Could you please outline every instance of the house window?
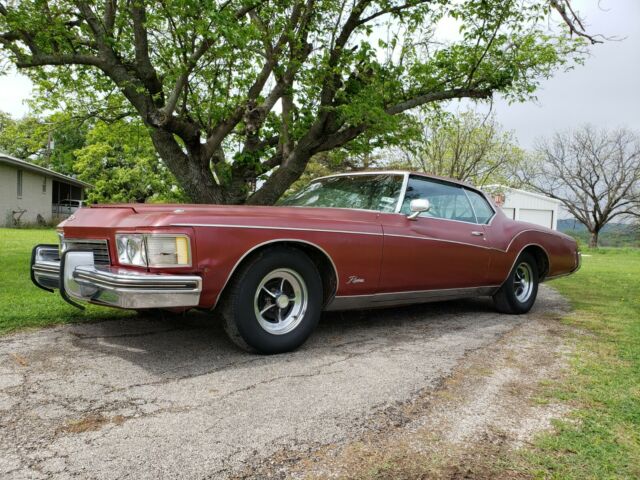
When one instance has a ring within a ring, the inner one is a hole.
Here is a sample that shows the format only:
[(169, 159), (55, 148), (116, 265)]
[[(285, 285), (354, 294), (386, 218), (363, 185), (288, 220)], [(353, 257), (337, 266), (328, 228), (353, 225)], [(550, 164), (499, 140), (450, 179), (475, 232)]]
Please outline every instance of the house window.
[(45, 194), (47, 190), (47, 178), (45, 177), (43, 177), (42, 189), (42, 193)]
[(17, 196), (18, 198), (22, 198), (23, 182), (23, 174), (22, 170), (17, 170)]

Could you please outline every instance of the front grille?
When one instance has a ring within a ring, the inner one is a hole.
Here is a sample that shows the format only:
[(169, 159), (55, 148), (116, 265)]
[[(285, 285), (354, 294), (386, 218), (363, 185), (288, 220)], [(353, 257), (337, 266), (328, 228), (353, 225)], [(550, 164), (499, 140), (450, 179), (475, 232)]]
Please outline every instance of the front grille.
[(94, 261), (96, 265), (110, 265), (110, 259), (107, 240), (70, 239), (63, 239), (64, 245), (64, 250), (72, 249), (75, 250), (92, 251), (94, 255)]

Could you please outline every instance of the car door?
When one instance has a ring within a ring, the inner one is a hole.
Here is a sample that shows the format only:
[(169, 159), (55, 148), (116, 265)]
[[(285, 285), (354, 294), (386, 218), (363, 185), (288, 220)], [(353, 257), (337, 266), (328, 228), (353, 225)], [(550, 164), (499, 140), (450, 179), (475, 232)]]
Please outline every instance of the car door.
[[(466, 192), (461, 185), (425, 177), (410, 176), (400, 214), (382, 216), (384, 239), (380, 286), (380, 293), (465, 288), (486, 286), (491, 250), (486, 238), (484, 225), (478, 223)], [(408, 218), (410, 202), (415, 199), (428, 199), (431, 208), (413, 220)]]

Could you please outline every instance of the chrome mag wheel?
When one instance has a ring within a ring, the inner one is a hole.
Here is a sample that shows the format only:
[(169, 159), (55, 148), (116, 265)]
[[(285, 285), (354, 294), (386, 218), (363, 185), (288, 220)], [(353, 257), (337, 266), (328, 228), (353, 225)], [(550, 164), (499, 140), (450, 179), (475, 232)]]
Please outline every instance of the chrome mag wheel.
[(293, 270), (281, 268), (271, 271), (260, 281), (254, 297), (254, 311), (259, 324), (267, 332), (274, 335), (283, 335), (292, 331), (300, 324), (307, 310), (308, 300), (307, 287), (302, 277)]
[(526, 262), (521, 262), (516, 268), (513, 285), (515, 297), (520, 303), (524, 303), (528, 301), (533, 291), (533, 273), (530, 265)]

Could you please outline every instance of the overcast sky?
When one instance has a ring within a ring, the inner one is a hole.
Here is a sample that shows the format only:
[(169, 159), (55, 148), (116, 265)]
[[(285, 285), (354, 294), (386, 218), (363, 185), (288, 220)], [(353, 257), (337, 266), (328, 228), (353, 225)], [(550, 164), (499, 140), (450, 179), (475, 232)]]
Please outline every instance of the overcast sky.
[[(640, 0), (574, 0), (574, 4), (586, 20), (589, 32), (623, 39), (619, 41), (610, 41), (593, 47), (585, 65), (568, 72), (557, 73), (553, 78), (543, 82), (542, 87), (537, 93), (538, 101), (510, 105), (498, 99), (492, 106), (498, 120), (506, 129), (513, 131), (523, 147), (530, 148), (538, 137), (551, 135), (556, 130), (568, 129), (584, 123), (610, 128), (624, 126), (640, 131)], [(0, 78), (0, 109), (18, 117), (29, 111), (23, 101), (29, 96), (31, 88), (29, 79), (14, 73)]]
[(574, 0), (574, 4), (585, 19), (588, 32), (617, 38), (621, 41), (610, 41), (590, 47), (591, 53), (585, 64), (567, 72), (558, 72), (550, 79), (543, 82), (541, 88), (536, 92), (537, 102), (509, 104), (499, 99), (493, 103), (493, 109), (499, 122), (508, 130), (513, 130), (521, 145), (526, 148), (531, 148), (537, 138), (551, 135), (554, 131), (568, 129), (586, 123), (608, 128), (625, 126), (640, 131), (640, 0)]

